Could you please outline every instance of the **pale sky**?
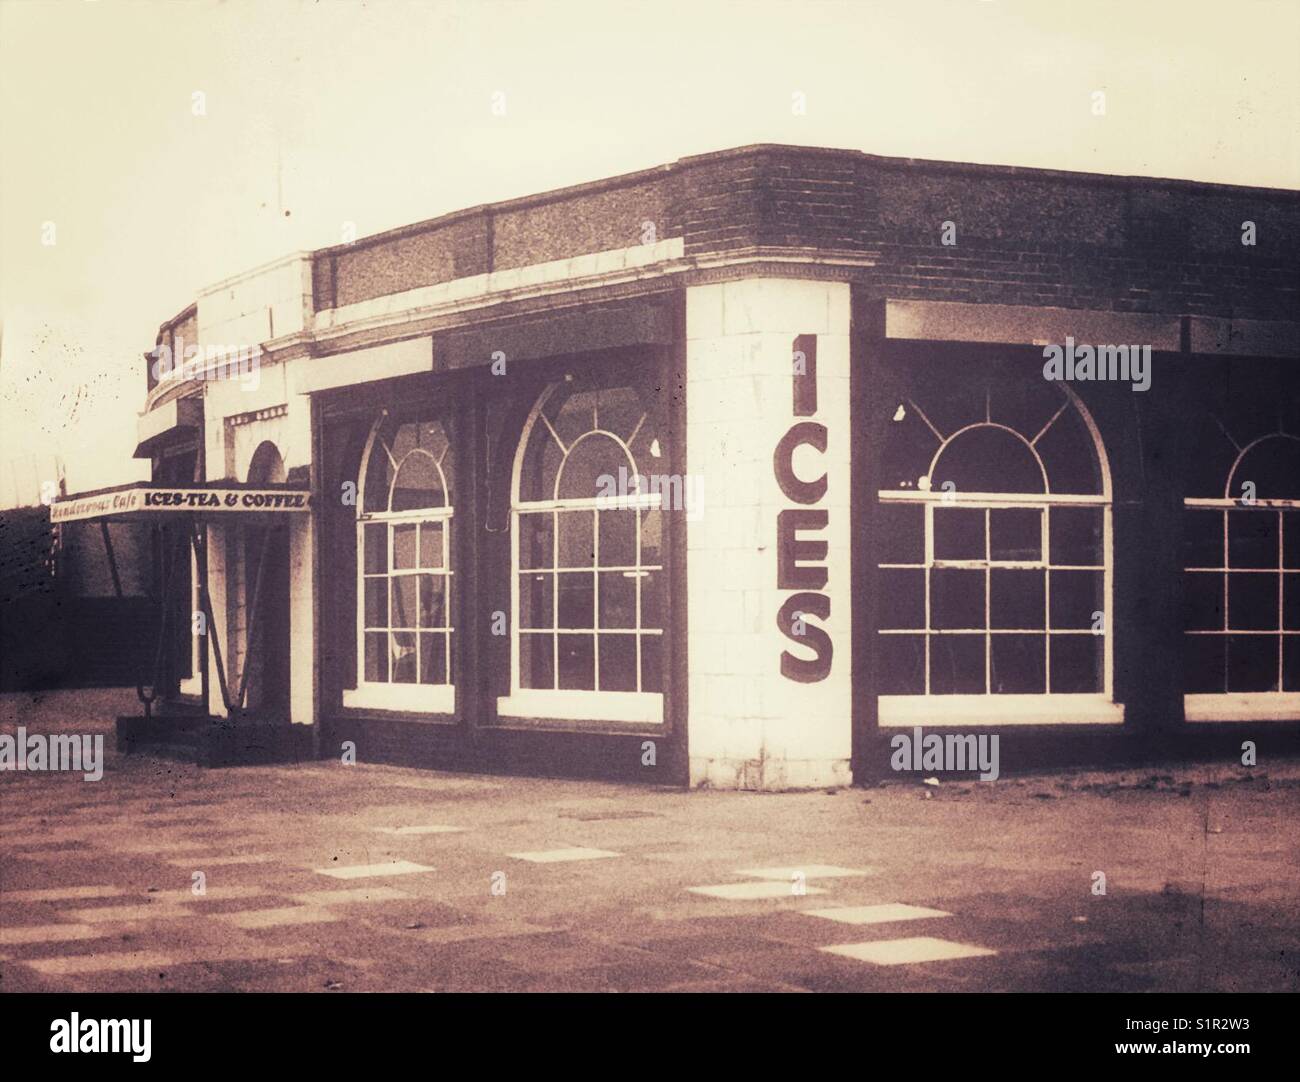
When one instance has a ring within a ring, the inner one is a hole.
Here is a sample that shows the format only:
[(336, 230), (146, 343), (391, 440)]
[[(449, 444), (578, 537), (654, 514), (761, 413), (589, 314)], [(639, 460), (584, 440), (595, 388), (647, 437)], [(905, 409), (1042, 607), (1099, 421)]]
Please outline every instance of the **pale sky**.
[[(1300, 4), (1293, 0), (661, 0), (653, 3), (352, 0), (0, 0), (0, 506), (31, 501), (61, 455), (72, 492), (143, 476), (130, 457), (145, 391), (143, 359), (159, 324), (190, 303), (199, 289), (289, 252), (337, 243), (347, 220), (363, 235), (466, 207), (661, 164), (689, 155), (762, 141), (851, 148), (878, 154), (1299, 188), (1300, 178)], [(1106, 92), (1106, 115), (1091, 111), (1094, 90)], [(505, 92), (506, 116), (491, 111), (496, 92)], [(205, 97), (206, 116), (193, 115), (194, 93)], [(795, 91), (806, 96), (805, 114), (791, 110)]]

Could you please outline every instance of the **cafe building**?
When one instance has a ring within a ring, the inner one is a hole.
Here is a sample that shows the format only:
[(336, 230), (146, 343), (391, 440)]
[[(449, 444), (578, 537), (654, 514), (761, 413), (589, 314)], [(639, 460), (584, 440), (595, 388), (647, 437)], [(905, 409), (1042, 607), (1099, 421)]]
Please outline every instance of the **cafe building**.
[(1002, 773), (1060, 763), (1139, 762), (1196, 753), (1237, 761), (1247, 739), (1262, 757), (1294, 748), (1300, 719), (1300, 195), (1290, 191), (876, 157), (854, 151), (762, 145), (687, 158), (659, 168), (464, 211), (279, 261), (212, 286), (158, 330), (135, 453), (152, 462), (152, 481), (58, 500), (54, 521), (136, 519), (153, 525), (159, 665), (140, 677), (144, 716), (118, 722), (122, 748), (191, 746), (203, 762), (349, 757), (432, 768), (595, 777), (731, 789), (831, 788), (888, 774), (895, 733), (999, 734)]

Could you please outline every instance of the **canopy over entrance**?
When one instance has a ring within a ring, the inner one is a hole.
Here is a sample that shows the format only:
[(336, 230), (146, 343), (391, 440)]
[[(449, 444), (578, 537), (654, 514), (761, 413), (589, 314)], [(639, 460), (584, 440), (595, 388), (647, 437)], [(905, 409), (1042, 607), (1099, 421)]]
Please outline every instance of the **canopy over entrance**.
[(51, 504), (51, 523), (58, 523), (82, 520), (118, 521), (167, 519), (179, 515), (215, 516), (244, 515), (264, 516), (310, 512), (311, 497), (309, 489), (289, 484), (218, 482), (177, 485), (155, 482), (139, 482), (62, 497)]
[[(221, 482), (177, 485), (155, 482), (140, 482), (63, 497), (51, 504), (51, 524), (75, 521), (98, 520), (117, 596), (121, 597), (121, 583), (108, 525), (110, 521), (150, 520), (158, 530), (170, 521), (183, 530), (192, 549), (199, 580), (199, 602), (212, 647), (220, 691), (229, 718), (236, 719), (243, 713), (247, 697), (249, 670), (247, 663), (235, 689), (228, 682), (209, 595), (206, 554), (207, 537), (199, 522), (208, 517), (260, 523), (264, 529), (250, 606), (248, 633), (250, 643), (255, 629), (269, 538), (279, 518), (310, 512), (310, 489), (288, 484)], [(159, 687), (164, 642), (168, 632), (167, 607), (164, 602), (161, 612), (155, 674), (152, 678), (142, 675), (136, 691), (145, 709), (145, 720), (149, 720)], [(164, 573), (161, 589), (165, 602), (173, 576)], [(201, 672), (205, 701), (207, 697), (207, 667)]]

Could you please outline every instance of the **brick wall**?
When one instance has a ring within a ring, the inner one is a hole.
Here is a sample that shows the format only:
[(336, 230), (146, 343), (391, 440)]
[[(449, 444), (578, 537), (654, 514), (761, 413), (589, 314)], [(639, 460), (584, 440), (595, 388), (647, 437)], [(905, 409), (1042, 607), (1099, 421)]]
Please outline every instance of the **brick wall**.
[[(871, 277), (875, 296), (1281, 320), (1295, 318), (1300, 282), (1300, 199), (1293, 193), (1052, 174), (1006, 176), (987, 169), (942, 167), (931, 163), (888, 163), (878, 170), (881, 263)], [(1256, 223), (1257, 244), (1251, 248), (1240, 243), (1244, 221)], [(947, 247), (940, 241), (945, 220), (956, 227), (956, 245)]]
[[(763, 245), (879, 254), (879, 265), (862, 273), (874, 296), (883, 296), (1282, 320), (1293, 318), (1300, 295), (1300, 192), (875, 157), (851, 150), (757, 145), (687, 158), (663, 167), (452, 214), (312, 254), (313, 306), (321, 310), (460, 278), (643, 244), (651, 222), (655, 241), (681, 237), (688, 257)], [(1242, 222), (1255, 222), (1257, 242), (1252, 248), (1241, 244)], [(955, 223), (956, 245), (940, 243), (945, 221)]]

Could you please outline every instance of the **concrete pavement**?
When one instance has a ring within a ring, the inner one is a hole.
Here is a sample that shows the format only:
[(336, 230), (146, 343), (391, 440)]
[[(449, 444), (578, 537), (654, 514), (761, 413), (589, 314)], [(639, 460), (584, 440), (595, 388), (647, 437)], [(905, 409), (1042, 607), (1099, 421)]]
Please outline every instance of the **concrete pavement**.
[(590, 782), (454, 774), (333, 762), (206, 771), (188, 764), (113, 754), (109, 718), (132, 709), (133, 692), (117, 690), (0, 696), (0, 731), (104, 732), (109, 755), (101, 782), (61, 773), (0, 774), (0, 989), (25, 990), (527, 991), (1300, 990), (1300, 763), (1291, 761), (1069, 774), (926, 786), (913, 781), (830, 793), (768, 794), (654, 789)]

